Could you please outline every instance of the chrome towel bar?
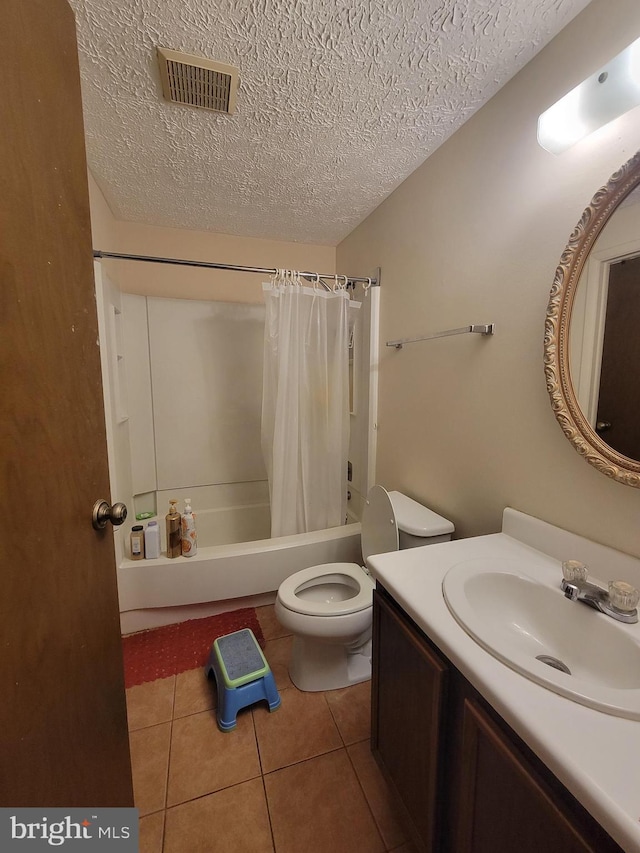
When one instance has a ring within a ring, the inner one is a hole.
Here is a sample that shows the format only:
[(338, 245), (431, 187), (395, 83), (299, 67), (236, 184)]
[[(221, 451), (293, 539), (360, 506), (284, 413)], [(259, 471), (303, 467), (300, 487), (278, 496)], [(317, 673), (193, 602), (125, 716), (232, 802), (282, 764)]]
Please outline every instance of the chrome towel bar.
[(495, 323), (479, 325), (477, 324), (430, 334), (425, 336), (395, 340), (386, 342), (386, 346), (401, 349), (405, 344), (448, 336), (472, 333), (476, 333), (487, 336), (494, 334)]

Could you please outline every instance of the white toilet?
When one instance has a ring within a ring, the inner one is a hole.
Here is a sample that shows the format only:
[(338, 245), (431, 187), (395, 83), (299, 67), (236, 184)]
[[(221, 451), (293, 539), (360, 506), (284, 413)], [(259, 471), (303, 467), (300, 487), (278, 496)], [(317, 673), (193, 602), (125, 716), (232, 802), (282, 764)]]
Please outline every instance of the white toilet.
[[(293, 683), (302, 691), (321, 691), (341, 688), (368, 680), (371, 676), (371, 645), (372, 607), (374, 583), (366, 569), (354, 563), (330, 563), (307, 568), (293, 574), (279, 586), (274, 612), (282, 626), (288, 628), (294, 636), (290, 673)], [(371, 555), (451, 540), (454, 527), (451, 522), (399, 492), (388, 492), (381, 486), (375, 485), (368, 494), (362, 520), (362, 551), (365, 564)]]

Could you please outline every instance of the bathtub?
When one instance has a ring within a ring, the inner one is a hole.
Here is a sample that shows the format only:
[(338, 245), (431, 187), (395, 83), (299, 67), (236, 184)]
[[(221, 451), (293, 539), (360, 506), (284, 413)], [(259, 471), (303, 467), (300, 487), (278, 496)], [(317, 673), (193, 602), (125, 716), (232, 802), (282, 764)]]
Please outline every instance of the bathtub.
[[(281, 582), (296, 571), (315, 565), (331, 562), (361, 562), (360, 534), (362, 525), (354, 519), (340, 527), (271, 539), (267, 538), (230, 544), (206, 544), (212, 531), (221, 528), (228, 531), (230, 526), (222, 525), (214, 510), (197, 513), (199, 552), (193, 557), (166, 558), (134, 561), (122, 558), (117, 568), (117, 576), (121, 621), (121, 629), (123, 634), (243, 607), (272, 602)], [(247, 529), (243, 521), (233, 522), (226, 517), (233, 530)]]

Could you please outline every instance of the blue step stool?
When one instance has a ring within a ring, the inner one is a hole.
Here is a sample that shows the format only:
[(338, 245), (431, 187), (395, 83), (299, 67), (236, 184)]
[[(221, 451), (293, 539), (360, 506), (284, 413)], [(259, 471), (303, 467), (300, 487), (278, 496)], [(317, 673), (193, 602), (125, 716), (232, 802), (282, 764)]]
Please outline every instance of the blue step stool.
[(216, 639), (213, 643), (205, 670), (207, 678), (213, 673), (216, 681), (218, 698), (217, 719), (219, 728), (224, 732), (233, 730), (236, 726), (237, 711), (261, 700), (267, 700), (270, 712), (280, 707), (281, 701), (272, 672), (261, 650), (251, 629), (246, 628)]

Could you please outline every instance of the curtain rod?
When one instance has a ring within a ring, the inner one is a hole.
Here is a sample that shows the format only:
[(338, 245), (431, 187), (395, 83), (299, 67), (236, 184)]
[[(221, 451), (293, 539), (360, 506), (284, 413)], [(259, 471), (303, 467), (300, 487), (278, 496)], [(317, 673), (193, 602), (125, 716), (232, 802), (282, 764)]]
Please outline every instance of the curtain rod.
[[(178, 265), (213, 269), (255, 273), (266, 275), (276, 275), (278, 270), (274, 269), (199, 261), (117, 253), (95, 250), (92, 257), (99, 259), (116, 259)], [(320, 274), (312, 272), (299, 272), (300, 276), (313, 280), (326, 279), (347, 279), (347, 283), (361, 283), (373, 286), (378, 286), (378, 279), (374, 278), (338, 275), (332, 274)]]

